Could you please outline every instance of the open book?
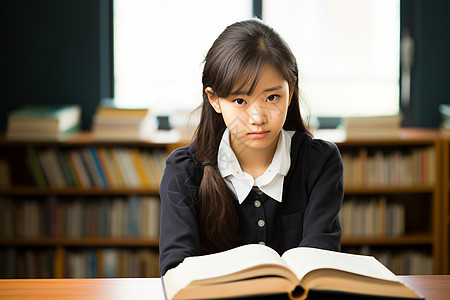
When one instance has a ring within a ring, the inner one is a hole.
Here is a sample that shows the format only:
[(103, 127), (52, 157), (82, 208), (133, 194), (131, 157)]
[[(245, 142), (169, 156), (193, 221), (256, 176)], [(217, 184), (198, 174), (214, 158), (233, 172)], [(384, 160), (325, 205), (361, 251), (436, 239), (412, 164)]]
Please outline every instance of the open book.
[(372, 256), (358, 255), (304, 247), (293, 248), (287, 251), (280, 257), (276, 251), (266, 246), (255, 244), (249, 244), (215, 254), (187, 258), (175, 268), (168, 271), (162, 278), (166, 299), (213, 299), (248, 296), (278, 294), (288, 294), (290, 299), (306, 299), (309, 293), (320, 292), (342, 294), (382, 296), (387, 298), (422, 299), (424, 298), (402, 282), (382, 264)]

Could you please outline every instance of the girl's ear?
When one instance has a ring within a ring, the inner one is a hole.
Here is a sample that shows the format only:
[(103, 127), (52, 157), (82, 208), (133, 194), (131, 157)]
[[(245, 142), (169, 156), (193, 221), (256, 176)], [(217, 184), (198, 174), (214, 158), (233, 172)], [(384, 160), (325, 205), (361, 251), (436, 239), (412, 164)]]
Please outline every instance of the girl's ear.
[(288, 104), (289, 106), (292, 99), (294, 91), (294, 86), (297, 85), (297, 77), (295, 77), (294, 84), (289, 84), (289, 102)]
[(211, 87), (207, 87), (206, 89), (205, 87), (205, 93), (207, 94), (209, 102), (213, 108), (217, 113), (221, 113), (220, 103), (219, 102), (219, 98), (212, 89)]
[(288, 101), (289, 99), (288, 106), (289, 106), (291, 102), (293, 95), (294, 91), (294, 87), (293, 85), (289, 85), (289, 97)]

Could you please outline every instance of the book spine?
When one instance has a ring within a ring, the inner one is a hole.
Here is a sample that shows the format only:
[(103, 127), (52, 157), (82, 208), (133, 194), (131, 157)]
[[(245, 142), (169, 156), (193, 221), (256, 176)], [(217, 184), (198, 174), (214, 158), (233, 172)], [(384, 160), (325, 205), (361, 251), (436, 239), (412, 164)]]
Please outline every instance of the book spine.
[(54, 174), (55, 182), (56, 186), (59, 187), (64, 187), (68, 186), (67, 181), (66, 183), (66, 178), (62, 169), (62, 165), (60, 163), (58, 159), (57, 149), (55, 148), (49, 148), (47, 152), (48, 157), (47, 159)]
[(82, 149), (81, 150), (82, 158), (87, 168), (88, 173), (92, 179), (95, 187), (102, 188), (103, 184), (101, 176), (96, 166), (96, 164), (89, 148), (84, 148)]
[(126, 208), (127, 218), (126, 217), (127, 223), (127, 227), (126, 225), (127, 230), (126, 234), (127, 236), (136, 237), (140, 236), (141, 234), (139, 225), (141, 221), (141, 217), (140, 213), (141, 207), (141, 200), (138, 196), (132, 195), (127, 198), (126, 202), (127, 206)]
[(77, 150), (71, 150), (69, 153), (69, 159), (70, 161), (78, 182), (79, 182), (81, 187), (86, 188), (92, 187), (92, 184), (90, 179), (87, 173), (87, 171), (82, 160), (80, 152)]
[[(2, 156), (0, 156), (0, 187), (10, 187), (11, 185), (10, 167), (8, 162), (6, 158)], [(30, 165), (28, 165), (28, 167), (32, 172), (31, 168), (32, 169)], [(37, 182), (36, 178), (35, 179)]]
[(47, 186), (47, 182), (45, 178), (42, 170), (39, 163), (39, 160), (35, 151), (35, 147), (28, 146), (26, 147), (27, 157), (27, 161), (38, 187), (45, 187)]
[(113, 163), (114, 169), (116, 173), (118, 176), (120, 184), (121, 187), (125, 187), (128, 186), (128, 183), (126, 175), (124, 170), (122, 169), (121, 164), (119, 157), (119, 152), (117, 148), (113, 148), (106, 152), (107, 153), (109, 153)]
[(65, 179), (67, 186), (74, 187), (80, 186), (79, 185), (71, 165), (66, 151), (61, 151), (58, 149), (56, 149), (56, 154), (58, 161), (59, 164), (64, 174)]
[(143, 187), (147, 187), (150, 186), (150, 182), (148, 174), (146, 171), (143, 161), (141, 152), (136, 148), (131, 148), (130, 151), (131, 156), (138, 174), (140, 178), (140, 182)]
[(125, 168), (128, 172), (128, 175), (130, 179), (131, 187), (143, 187), (143, 183), (139, 175), (139, 172), (136, 165), (133, 160), (132, 153), (131, 149), (127, 148), (128, 149), (123, 149), (122, 156), (123, 164)]
[(153, 157), (152, 159), (153, 154), (152, 153), (148, 151), (144, 151), (143, 153), (142, 151), (142, 161), (145, 171), (148, 175), (149, 179), (149, 186), (154, 188), (158, 188), (159, 186), (159, 177), (157, 173), (158, 171), (155, 166), (154, 162), (152, 162)]
[(128, 168), (127, 167), (127, 162), (123, 159), (123, 155), (124, 149), (122, 148), (113, 148), (112, 151), (116, 166), (120, 170), (120, 174), (122, 174), (123, 182), (125, 187), (132, 187), (132, 181), (130, 172)]
[(14, 237), (14, 202), (12, 198), (8, 197), (0, 197), (0, 207), (3, 209), (0, 209), (0, 238), (10, 238)]
[(120, 181), (118, 177), (117, 171), (115, 169), (112, 159), (107, 151), (104, 147), (97, 147), (96, 149), (98, 158), (100, 163), (103, 168), (105, 177), (109, 187), (111, 187), (116, 188), (121, 186)]
[(111, 187), (110, 186), (110, 184), (107, 179), (105, 168), (101, 163), (101, 162), (98, 155), (97, 150), (95, 147), (90, 147), (89, 149), (91, 153), (92, 158), (98, 173), (100, 177), (102, 183), (102, 187), (107, 188)]

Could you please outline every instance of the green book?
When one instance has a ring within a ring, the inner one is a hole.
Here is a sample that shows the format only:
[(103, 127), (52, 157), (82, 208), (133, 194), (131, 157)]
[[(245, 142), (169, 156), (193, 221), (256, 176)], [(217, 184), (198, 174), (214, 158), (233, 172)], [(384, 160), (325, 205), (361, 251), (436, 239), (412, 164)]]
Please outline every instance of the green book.
[(81, 107), (78, 105), (26, 105), (12, 111), (8, 115), (7, 131), (6, 133), (7, 137), (14, 139), (14, 137), (23, 137), (27, 135), (41, 135), (45, 137), (50, 136), (56, 136), (62, 133), (70, 133), (79, 126), (81, 117)]
[(18, 108), (10, 112), (8, 116), (11, 117), (18, 118), (31, 119), (54, 118), (54, 119), (63, 117), (67, 114), (80, 110), (80, 105), (73, 105), (25, 105)]
[(47, 184), (43, 173), (39, 164), (39, 162), (34, 148), (30, 146), (29, 145), (26, 149), (27, 153), (27, 162), (31, 172), (37, 184), (37, 186), (42, 187), (47, 187)]

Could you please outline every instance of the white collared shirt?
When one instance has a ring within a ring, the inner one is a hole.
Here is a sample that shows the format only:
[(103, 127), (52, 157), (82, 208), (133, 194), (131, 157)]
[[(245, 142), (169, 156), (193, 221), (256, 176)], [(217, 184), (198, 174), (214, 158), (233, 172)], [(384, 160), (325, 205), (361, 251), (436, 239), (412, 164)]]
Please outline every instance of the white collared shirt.
[(258, 187), (261, 191), (276, 201), (281, 202), (282, 198), (284, 178), (289, 170), (291, 161), (290, 160), (291, 139), (295, 131), (286, 131), (282, 129), (274, 156), (271, 163), (264, 173), (255, 179), (249, 174), (242, 170), (235, 154), (230, 145), (229, 138), (229, 131), (227, 128), (222, 137), (218, 152), (218, 167), (221, 174), (228, 186), (235, 194), (240, 204), (244, 201), (254, 186)]

